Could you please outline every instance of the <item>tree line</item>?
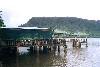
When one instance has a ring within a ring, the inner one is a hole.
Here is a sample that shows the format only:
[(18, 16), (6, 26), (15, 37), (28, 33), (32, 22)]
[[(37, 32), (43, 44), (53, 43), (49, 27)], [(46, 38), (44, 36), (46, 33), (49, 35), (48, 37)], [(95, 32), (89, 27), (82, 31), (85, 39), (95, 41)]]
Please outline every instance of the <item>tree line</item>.
[(5, 26), (2, 18), (2, 13), (1, 15), (2, 11), (0, 11), (0, 27), (4, 27)]

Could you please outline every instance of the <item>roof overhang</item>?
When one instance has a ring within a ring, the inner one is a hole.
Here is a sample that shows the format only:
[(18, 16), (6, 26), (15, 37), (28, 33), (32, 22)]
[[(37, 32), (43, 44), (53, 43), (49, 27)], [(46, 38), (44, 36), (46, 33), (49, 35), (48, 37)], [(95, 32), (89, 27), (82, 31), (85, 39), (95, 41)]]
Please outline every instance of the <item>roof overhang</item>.
[(42, 29), (46, 30), (50, 28), (44, 28), (32, 27), (2, 27), (0, 28), (7, 29)]

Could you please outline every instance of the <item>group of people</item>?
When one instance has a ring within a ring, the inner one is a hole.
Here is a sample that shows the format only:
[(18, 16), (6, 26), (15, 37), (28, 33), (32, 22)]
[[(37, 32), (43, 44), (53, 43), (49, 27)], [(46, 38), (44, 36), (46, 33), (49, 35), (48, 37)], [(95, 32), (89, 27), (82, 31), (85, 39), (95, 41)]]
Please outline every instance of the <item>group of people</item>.
[(16, 42), (17, 46), (28, 46), (32, 45), (33, 46), (37, 45), (40, 46), (47, 45), (51, 45), (62, 44), (66, 44), (66, 40), (64, 39), (36, 39), (34, 40), (20, 40)]

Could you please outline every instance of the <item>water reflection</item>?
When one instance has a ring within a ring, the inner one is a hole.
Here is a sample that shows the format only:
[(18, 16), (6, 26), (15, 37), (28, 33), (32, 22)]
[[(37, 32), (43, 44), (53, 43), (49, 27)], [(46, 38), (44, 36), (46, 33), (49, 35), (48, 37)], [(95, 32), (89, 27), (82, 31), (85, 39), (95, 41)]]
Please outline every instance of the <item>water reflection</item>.
[[(47, 54), (43, 53), (39, 54), (40, 53), (35, 54), (28, 52), (29, 51), (23, 52), (23, 51), (19, 53), (14, 55), (10, 55), (7, 53), (8, 54), (3, 54), (3, 56), (0, 52), (1, 56), (0, 54), (0, 67), (99, 67), (100, 65), (100, 58), (99, 60), (100, 56), (100, 45), (95, 45), (97, 42), (89, 41), (89, 44), (88, 42), (89, 47), (87, 48), (68, 48), (64, 50), (63, 47), (61, 47), (60, 52), (56, 51), (55, 52), (53, 51), (49, 53), (45, 53)], [(90, 42), (94, 42), (92, 43)]]
[(65, 53), (63, 58), (60, 54), (61, 53), (56, 53), (55, 55), (55, 52), (51, 52), (53, 53), (45, 54), (32, 54), (28, 53), (22, 54), (18, 54), (14, 56), (6, 56), (5, 58), (3, 55), (1, 60), (0, 58), (1, 62), (0, 63), (1, 67), (15, 67), (13, 66), (18, 67), (46, 67), (59, 66), (63, 66), (66, 62), (67, 64), (66, 57), (67, 53), (65, 56)]

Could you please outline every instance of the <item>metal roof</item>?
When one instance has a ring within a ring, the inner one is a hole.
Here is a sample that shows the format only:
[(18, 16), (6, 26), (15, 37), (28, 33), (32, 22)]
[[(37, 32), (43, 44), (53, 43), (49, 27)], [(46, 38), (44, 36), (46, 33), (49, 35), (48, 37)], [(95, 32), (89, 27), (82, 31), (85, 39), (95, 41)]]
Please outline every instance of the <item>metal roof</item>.
[(5, 28), (9, 29), (13, 28), (14, 29), (47, 29), (49, 28), (44, 28), (32, 27), (2, 27), (0, 28), (4, 28), (7, 29)]

